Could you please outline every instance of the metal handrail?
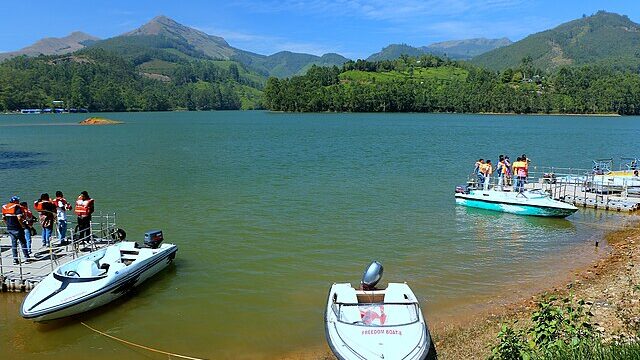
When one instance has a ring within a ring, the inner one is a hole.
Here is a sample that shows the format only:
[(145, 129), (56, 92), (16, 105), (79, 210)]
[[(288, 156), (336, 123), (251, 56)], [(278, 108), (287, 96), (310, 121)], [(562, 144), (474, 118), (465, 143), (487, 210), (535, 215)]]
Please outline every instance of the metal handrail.
[[(63, 246), (49, 247), (49, 258), (47, 263), (39, 263), (33, 262), (29, 263), (25, 263), (23, 257), (22, 252), (18, 251), (18, 256), (19, 264), (15, 265), (4, 265), (0, 255), (0, 275), (4, 276), (5, 270), (10, 269), (19, 269), (19, 277), (20, 281), (24, 281), (24, 270), (39, 270), (50, 265), (52, 271), (59, 263), (58, 259), (66, 255), (71, 255), (73, 259), (77, 258), (82, 251), (81, 244), (89, 244), (91, 251), (97, 250), (96, 239), (101, 239), (100, 243), (106, 242), (106, 246), (110, 245), (119, 241), (117, 237), (116, 213), (108, 214), (99, 213), (92, 216), (89, 235), (82, 238), (75, 238), (73, 222), (68, 220), (69, 227), (70, 241)], [(0, 234), (6, 233), (6, 226), (0, 226)], [(57, 238), (61, 239), (57, 226), (54, 226)], [(21, 250), (21, 244), (18, 244), (18, 250)]]

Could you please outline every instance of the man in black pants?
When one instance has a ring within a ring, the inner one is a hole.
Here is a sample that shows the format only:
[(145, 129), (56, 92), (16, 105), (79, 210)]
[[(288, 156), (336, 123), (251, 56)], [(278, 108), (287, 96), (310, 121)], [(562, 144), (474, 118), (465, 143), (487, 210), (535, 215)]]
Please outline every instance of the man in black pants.
[(87, 191), (82, 191), (76, 202), (75, 210), (74, 210), (77, 215), (78, 235), (78, 239), (85, 241), (90, 239), (88, 238), (91, 234), (91, 215), (94, 211), (94, 201), (89, 195)]

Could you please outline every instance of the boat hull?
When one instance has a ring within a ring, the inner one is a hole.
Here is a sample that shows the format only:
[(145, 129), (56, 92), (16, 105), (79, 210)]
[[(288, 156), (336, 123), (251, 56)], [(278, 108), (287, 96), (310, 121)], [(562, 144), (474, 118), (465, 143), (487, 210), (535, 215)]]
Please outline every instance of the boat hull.
[[(75, 296), (79, 290), (75, 290), (74, 298), (67, 302), (60, 302), (56, 304), (35, 310), (31, 310), (38, 301), (43, 301), (42, 292), (50, 292), (54, 287), (62, 288), (70, 286), (54, 279), (53, 273), (47, 276), (23, 301), (20, 312), (23, 318), (39, 322), (62, 318), (92, 310), (115, 300), (167, 267), (174, 260), (178, 246), (172, 245), (165, 250), (152, 257), (140, 262), (136, 267), (122, 271), (120, 275), (112, 278), (106, 278), (91, 289), (87, 289), (86, 293), (80, 292), (83, 296)], [(39, 291), (41, 285), (45, 286), (49, 289)]]
[[(532, 201), (527, 203), (528, 199), (523, 196), (522, 199), (518, 199), (514, 193), (510, 198), (494, 196), (483, 196), (483, 194), (473, 193), (467, 194), (455, 193), (456, 204), (464, 206), (502, 212), (531, 216), (564, 218), (579, 210), (574, 206), (550, 199), (543, 199), (540, 201)], [(483, 193), (491, 193), (491, 191)]]

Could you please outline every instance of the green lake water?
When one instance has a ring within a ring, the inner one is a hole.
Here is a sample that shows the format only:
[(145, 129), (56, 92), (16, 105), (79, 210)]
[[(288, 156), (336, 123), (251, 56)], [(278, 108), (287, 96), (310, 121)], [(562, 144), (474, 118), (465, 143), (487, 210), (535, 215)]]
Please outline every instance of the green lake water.
[(592, 158), (638, 156), (639, 118), (404, 114), (287, 114), (261, 112), (105, 113), (106, 117), (127, 122), (116, 126), (42, 126), (79, 122), (85, 115), (0, 116), (0, 200), (5, 201), (14, 193), (31, 202), (42, 192), (62, 190), (71, 201), (84, 189), (93, 196), (98, 211), (115, 212), (129, 239), (141, 241), (144, 231), (156, 228), (164, 229), (165, 241), (180, 245), (175, 264), (125, 298), (94, 312), (44, 325), (22, 320), (17, 313), (24, 294), (0, 294), (0, 346), (3, 358), (164, 358), (126, 347), (91, 332), (78, 322), (82, 321), (122, 338), (172, 352), (213, 359), (272, 358), (324, 346), (323, 312), (327, 293), (332, 282), (358, 283), (364, 267), (374, 258), (385, 264), (384, 281), (408, 282), (420, 300), (428, 322), (447, 321), (462, 312), (530, 292), (546, 282), (607, 252), (593, 249), (593, 241), (602, 235), (602, 228), (589, 225), (627, 222), (630, 216), (582, 210), (566, 219), (541, 219), (456, 207), (453, 196), (454, 185), (464, 183), (478, 157), (496, 160), (498, 154), (516, 155), (525, 152), (536, 165), (590, 168)]

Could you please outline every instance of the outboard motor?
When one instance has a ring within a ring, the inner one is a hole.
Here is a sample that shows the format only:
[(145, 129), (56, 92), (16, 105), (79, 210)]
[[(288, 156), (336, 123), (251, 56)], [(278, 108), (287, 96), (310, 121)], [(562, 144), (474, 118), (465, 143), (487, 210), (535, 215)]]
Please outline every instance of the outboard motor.
[(161, 230), (152, 230), (146, 232), (144, 238), (144, 245), (148, 247), (153, 249), (158, 248), (163, 240), (163, 234)]
[(367, 267), (364, 272), (361, 282), (361, 286), (363, 290), (374, 290), (377, 283), (381, 280), (383, 273), (383, 267), (381, 263), (374, 260)]

